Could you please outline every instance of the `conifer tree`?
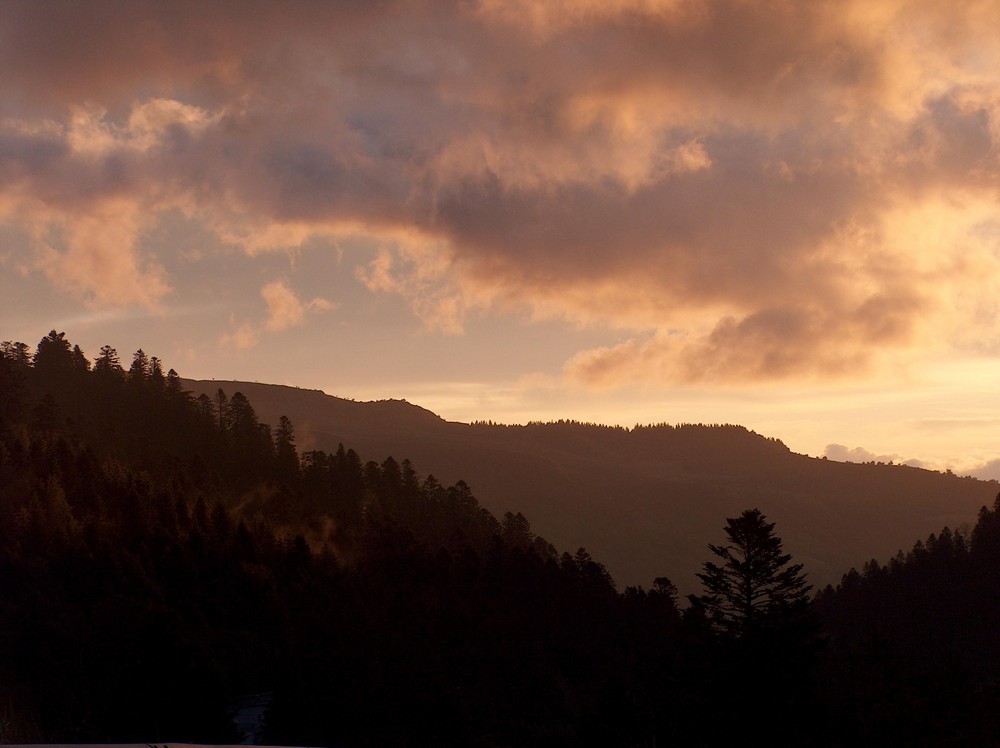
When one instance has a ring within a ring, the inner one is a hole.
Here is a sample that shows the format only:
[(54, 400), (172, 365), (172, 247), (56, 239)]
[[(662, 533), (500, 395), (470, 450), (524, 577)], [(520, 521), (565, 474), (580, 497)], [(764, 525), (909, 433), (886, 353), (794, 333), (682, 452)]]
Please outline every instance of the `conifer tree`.
[(128, 374), (129, 382), (135, 384), (142, 384), (150, 378), (151, 368), (150, 360), (147, 354), (140, 348), (135, 353)]
[(216, 412), (218, 420), (219, 432), (223, 433), (226, 429), (228, 398), (225, 392), (220, 387), (215, 394)]
[(79, 345), (74, 345), (71, 352), (72, 361), (71, 365), (74, 372), (78, 374), (85, 374), (89, 372), (91, 367), (89, 361)]
[(165, 378), (161, 360), (155, 356), (149, 358), (149, 379), (154, 388), (161, 391), (165, 385)]
[(799, 613), (807, 606), (810, 585), (806, 583), (801, 564), (790, 564), (791, 556), (782, 552), (782, 541), (774, 532), (775, 523), (767, 523), (765, 516), (757, 509), (744, 511), (739, 518), (728, 518), (725, 530), (729, 543), (723, 546), (709, 545), (710, 550), (723, 562), (719, 564), (710, 561), (703, 564), (704, 572), (697, 575), (703, 584), (705, 595), (690, 598), (695, 605), (703, 607), (709, 619), (718, 630), (741, 638), (769, 624), (785, 621)]
[(117, 351), (117, 350), (109, 345), (101, 346), (100, 355), (95, 361), (93, 369), (96, 374), (107, 379), (121, 379), (124, 374)]
[(274, 435), (277, 474), (279, 479), (284, 482), (292, 482), (299, 473), (299, 459), (295, 445), (294, 430), (291, 420), (284, 415), (279, 418), (279, 423)]
[(26, 369), (32, 366), (32, 356), (28, 345), (19, 341), (3, 341), (0, 345), (0, 358), (4, 358), (14, 366), (20, 369)]
[(64, 333), (52, 330), (48, 335), (40, 340), (33, 358), (35, 376), (43, 391), (51, 393), (61, 393), (71, 388), (72, 376), (74, 369), (74, 357), (71, 350), (71, 346)]
[[(30, 365), (29, 359), (23, 358), (24, 364), (19, 357), (17, 349), (8, 340), (0, 345), (0, 432), (6, 423), (14, 421), (26, 407), (27, 403), (25, 385), (25, 371)], [(24, 353), (23, 348), (20, 353)]]

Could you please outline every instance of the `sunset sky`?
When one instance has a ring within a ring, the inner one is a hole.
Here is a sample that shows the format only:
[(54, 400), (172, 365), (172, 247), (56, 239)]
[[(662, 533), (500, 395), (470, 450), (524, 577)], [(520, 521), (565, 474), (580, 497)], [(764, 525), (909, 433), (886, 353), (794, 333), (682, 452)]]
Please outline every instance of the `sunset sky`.
[(92, 357), (107, 342), (127, 361), (139, 346), (185, 376), (287, 383), (356, 399), (405, 398), (452, 420), (740, 423), (804, 453), (838, 459), (913, 460), (930, 467), (1000, 477), (1000, 404), (1000, 2), (991, 2), (584, 0), (467, 0), (463, 2), (4, 2), (0, 10), (0, 337), (32, 344), (55, 327)]

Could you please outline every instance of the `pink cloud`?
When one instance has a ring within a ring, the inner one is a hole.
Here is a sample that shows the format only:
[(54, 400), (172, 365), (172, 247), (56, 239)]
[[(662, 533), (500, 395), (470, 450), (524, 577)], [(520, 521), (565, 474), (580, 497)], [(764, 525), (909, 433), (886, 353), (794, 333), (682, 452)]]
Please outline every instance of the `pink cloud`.
[(267, 306), (267, 319), (264, 326), (267, 330), (275, 332), (302, 325), (305, 321), (307, 313), (328, 311), (334, 308), (334, 304), (325, 299), (318, 297), (303, 303), (282, 279), (267, 284), (262, 288), (260, 293)]
[(335, 309), (337, 305), (319, 296), (304, 303), (289, 286), (287, 280), (277, 280), (266, 284), (260, 289), (260, 295), (266, 306), (266, 313), (264, 321), (260, 323), (249, 322), (237, 323), (234, 317), (230, 319), (231, 331), (220, 338), (221, 343), (243, 349), (256, 347), (264, 333), (277, 333), (305, 324), (308, 315), (321, 313)]

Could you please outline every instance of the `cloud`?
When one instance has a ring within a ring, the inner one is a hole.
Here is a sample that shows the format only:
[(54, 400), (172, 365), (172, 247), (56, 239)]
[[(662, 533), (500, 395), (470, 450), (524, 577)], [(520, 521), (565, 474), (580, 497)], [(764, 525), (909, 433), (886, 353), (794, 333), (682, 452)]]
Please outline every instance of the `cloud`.
[(899, 454), (876, 454), (862, 447), (849, 448), (840, 444), (828, 444), (824, 451), (824, 456), (829, 459), (841, 462), (864, 463), (877, 463), (897, 464), (949, 473), (953, 472), (958, 475), (971, 477), (987, 481), (1000, 479), (1000, 459), (992, 459), (978, 462), (974, 459), (959, 460), (957, 465), (955, 461), (948, 463), (937, 462), (931, 463), (917, 458), (903, 459)]
[(302, 324), (305, 316), (305, 307), (283, 281), (275, 281), (264, 286), (261, 290), (261, 295), (267, 304), (268, 314), (265, 326), (269, 331), (279, 331)]
[(695, 382), (739, 382), (793, 378), (823, 379), (868, 374), (882, 363), (876, 343), (891, 345), (903, 343), (913, 334), (913, 316), (920, 312), (923, 300), (910, 297), (887, 298), (876, 296), (861, 300), (856, 307), (845, 309), (802, 302), (800, 306), (764, 307), (741, 318), (726, 315), (713, 323), (711, 329), (700, 329), (690, 324), (687, 330), (670, 330), (642, 338), (631, 338), (615, 346), (582, 351), (567, 362), (563, 370), (570, 379), (599, 387), (668, 381)]
[[(172, 288), (157, 259), (143, 256), (136, 248), (138, 237), (149, 225), (147, 218), (133, 205), (121, 200), (107, 200), (87, 211), (65, 215), (57, 222), (46, 220), (43, 225), (46, 231), (57, 230), (62, 236), (62, 240), (47, 241), (39, 230), (36, 234), (37, 266), (55, 286), (84, 299), (90, 306), (99, 308), (136, 306), (154, 309)], [(62, 244), (64, 249), (53, 246)]]
[(261, 331), (259, 327), (251, 323), (236, 324), (235, 319), (231, 318), (231, 324), (233, 328), (230, 332), (225, 334), (220, 337), (220, 344), (227, 346), (231, 346), (241, 350), (245, 350), (253, 348), (259, 343)]
[(106, 111), (96, 106), (73, 106), (64, 124), (8, 119), (0, 123), (0, 162), (5, 176), (0, 180), (0, 219), (20, 228), (33, 239), (34, 264), (55, 286), (79, 297), (94, 307), (156, 307), (172, 288), (159, 260), (142, 251), (141, 236), (155, 225), (158, 213), (183, 204), (186, 197), (160, 182), (163, 152), (169, 139), (195, 134), (207, 123), (204, 111), (172, 101), (156, 99), (135, 104), (125, 122), (118, 124), (108, 120)]
[(1000, 459), (994, 459), (980, 466), (966, 471), (962, 471), (962, 474), (971, 476), (983, 480), (1000, 480)]
[(370, 291), (399, 294), (410, 299), (412, 311), (428, 329), (449, 335), (460, 335), (464, 329), (463, 322), (468, 311), (474, 308), (487, 306), (488, 302), (469, 293), (449, 277), (447, 262), (435, 261), (433, 248), (412, 243), (393, 247), (383, 246), (372, 261), (357, 270), (356, 276)]
[(249, 322), (237, 324), (235, 317), (231, 317), (230, 322), (231, 331), (220, 338), (221, 344), (234, 346), (240, 349), (248, 349), (256, 346), (264, 332), (281, 332), (304, 324), (308, 314), (322, 313), (336, 308), (335, 304), (324, 298), (317, 297), (305, 302), (301, 301), (285, 280), (277, 280), (266, 284), (259, 290), (267, 308), (265, 320), (260, 324)]
[(266, 284), (261, 290), (261, 296), (265, 300), (268, 312), (265, 324), (266, 329), (275, 332), (298, 326), (304, 323), (307, 312), (321, 312), (333, 309), (334, 305), (326, 299), (317, 297), (307, 302), (303, 303), (288, 286), (285, 281), (279, 280)]
[[(251, 254), (305, 246), (311, 237), (366, 237), (384, 250), (358, 277), (372, 292), (402, 295), (430, 329), (457, 334), (469, 314), (518, 310), (622, 331), (622, 344), (580, 353), (565, 364), (570, 378), (604, 388), (633, 382), (732, 381), (869, 376), (930, 350), (999, 351), (1000, 245), (996, 189), (1000, 165), (1000, 5), (978, 2), (741, 3), (638, 0), (631, 2), (415, 3), (105, 3), (83, 9), (72, 3), (7, 3), (0, 29), (0, 66), (5, 72), (5, 96), (0, 105), (0, 220), (20, 226), (35, 239), (33, 265), (57, 286), (95, 306), (164, 304), (178, 282), (142, 241), (166, 211), (178, 211)], [(310, 308), (282, 283), (268, 285), (264, 329), (278, 331), (299, 324)], [(250, 345), (257, 325), (238, 338)]]
[(900, 461), (899, 455), (878, 455), (867, 450), (861, 447), (849, 448), (843, 445), (837, 444), (828, 444), (824, 451), (824, 456), (829, 459), (841, 462), (849, 462), (858, 463), (877, 462), (890, 463)]

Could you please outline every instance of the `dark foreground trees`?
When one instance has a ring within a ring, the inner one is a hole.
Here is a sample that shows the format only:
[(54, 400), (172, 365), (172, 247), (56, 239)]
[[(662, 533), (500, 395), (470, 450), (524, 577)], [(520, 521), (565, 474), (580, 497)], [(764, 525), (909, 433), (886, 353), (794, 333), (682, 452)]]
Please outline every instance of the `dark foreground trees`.
[(791, 554), (783, 553), (781, 540), (774, 532), (775, 523), (768, 523), (759, 509), (745, 510), (740, 517), (727, 519), (726, 533), (729, 543), (723, 546), (709, 545), (710, 550), (723, 563), (705, 562), (703, 572), (697, 575), (704, 585), (705, 594), (692, 600), (697, 605), (702, 606), (712, 624), (731, 636), (742, 637), (752, 635), (762, 627), (786, 624), (808, 610), (810, 585), (806, 583), (801, 564), (791, 564)]
[(245, 693), (271, 696), (262, 741), (288, 745), (821, 745), (998, 745), (1000, 732), (1000, 500), (971, 530), (943, 531), (882, 566), (874, 560), (810, 603), (804, 575), (758, 509), (726, 520), (724, 542), (711, 546), (700, 578), (705, 588), (682, 615), (669, 579), (619, 593), (603, 567), (583, 550), (559, 555), (518, 512), (496, 518), (478, 504), (468, 484), (446, 487), (403, 461), (364, 462), (354, 450), (297, 452), (292, 424), (284, 418), (273, 435), (240, 393), (192, 399), (155, 358), (137, 355), (128, 373), (109, 346), (90, 368), (63, 334), (52, 332), (33, 356), (25, 344), (0, 341), (0, 742), (234, 742), (231, 711)]
[(1000, 495), (990, 510), (984, 506), (974, 527), (944, 528), (883, 564), (875, 559), (844, 575), (840, 585), (822, 590), (813, 603), (829, 641), (823, 677), (839, 745), (978, 746), (1000, 744), (1000, 531)]
[(697, 683), (703, 690), (695, 699), (702, 712), (703, 730), (693, 741), (701, 746), (751, 741), (771, 745), (801, 745), (822, 744), (822, 731), (819, 704), (814, 685), (817, 648), (817, 629), (810, 616), (809, 589), (800, 564), (793, 564), (774, 528), (757, 508), (726, 520), (727, 545), (708, 545), (718, 561), (707, 561), (699, 575), (705, 591), (702, 596), (690, 596), (689, 618), (701, 622), (705, 636), (702, 642), (704, 668)]
[(137, 354), (127, 374), (112, 348), (105, 349), (96, 367), (81, 366), (66, 336), (54, 332), (39, 345), (38, 368), (21, 344), (0, 342), (0, 742), (33, 743), (237, 742), (231, 711), (245, 694), (270, 694), (263, 738), (268, 744), (369, 746), (446, 745), (636, 745), (651, 740), (650, 713), (664, 709), (646, 685), (662, 681), (658, 669), (639, 679), (636, 664), (650, 658), (648, 642), (666, 664), (672, 654), (662, 642), (679, 617), (669, 586), (620, 596), (605, 569), (584, 550), (560, 555), (517, 513), (501, 522), (479, 504), (468, 485), (421, 478), (407, 460), (364, 463), (355, 451), (297, 453), (291, 421), (283, 420), (273, 435), (241, 394), (193, 401), (172, 374), (159, 379), (153, 357)]

